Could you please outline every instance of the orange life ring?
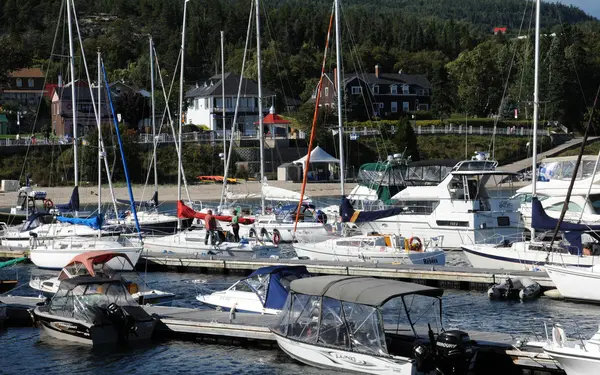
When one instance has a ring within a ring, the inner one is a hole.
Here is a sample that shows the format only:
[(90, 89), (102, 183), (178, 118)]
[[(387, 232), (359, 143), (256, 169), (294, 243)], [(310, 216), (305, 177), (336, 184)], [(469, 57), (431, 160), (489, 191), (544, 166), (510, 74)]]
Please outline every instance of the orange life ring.
[(44, 202), (44, 206), (46, 209), (50, 209), (54, 207), (54, 205), (51, 199), (44, 199), (43, 204)]
[(414, 236), (410, 238), (408, 243), (409, 245), (410, 250), (417, 251), (421, 251), (422, 249), (422, 242), (419, 237)]
[(272, 243), (273, 242), (276, 246), (281, 241), (281, 237), (279, 232), (276, 229), (273, 233)]

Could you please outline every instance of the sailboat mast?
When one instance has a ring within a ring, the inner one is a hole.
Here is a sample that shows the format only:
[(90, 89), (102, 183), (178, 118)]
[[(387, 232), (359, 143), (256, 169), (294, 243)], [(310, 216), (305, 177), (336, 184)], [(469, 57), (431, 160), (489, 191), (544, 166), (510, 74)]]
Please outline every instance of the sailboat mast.
[(537, 178), (537, 136), (539, 109), (539, 65), (540, 51), (539, 53), (540, 45), (540, 12), (541, 0), (536, 0), (536, 9), (535, 20), (536, 24), (535, 29), (535, 40), (534, 75), (534, 88), (533, 111), (533, 121), (532, 154), (532, 196), (536, 198), (537, 192), (536, 193)]
[(155, 74), (153, 52), (153, 41), (151, 35), (149, 38), (149, 50), (150, 66), (151, 88), (151, 115), (153, 142), (153, 158), (154, 174), (154, 178), (155, 192), (159, 191), (158, 190), (158, 185), (157, 162), (157, 148), (156, 135), (155, 112), (154, 82)]
[[(224, 173), (224, 177), (227, 173), (227, 150), (226, 141), (227, 143), (226, 134), (226, 118), (225, 95), (225, 89), (224, 82), (225, 78), (224, 63), (224, 31), (220, 31), (221, 41), (221, 78), (222, 98), (223, 134), (223, 153)], [(233, 126), (232, 129), (233, 132)]]
[(336, 56), (337, 76), (336, 74), (337, 88), (338, 125), (339, 145), (340, 154), (339, 156), (340, 166), (340, 187), (341, 195), (345, 196), (344, 182), (345, 178), (344, 149), (343, 141), (342, 104), (343, 99), (342, 96), (343, 90), (342, 86), (343, 86), (341, 78), (342, 76), (341, 37), (341, 33), (339, 11), (339, 0), (335, 0), (335, 17), (336, 39)]
[(260, 173), (261, 195), (261, 213), (265, 215), (265, 202), (264, 195), (262, 192), (262, 185), (264, 181), (264, 139), (263, 122), (262, 99), (262, 84), (261, 61), (260, 25), (260, 15), (259, 0), (255, 0), (256, 16), (257, 47), (257, 69), (258, 91), (258, 105), (259, 127), (258, 131), (260, 154)]
[[(177, 198), (179, 202), (181, 199), (181, 180), (182, 150), (182, 134), (183, 112), (183, 92), (184, 70), (185, 40), (186, 20), (187, 4), (190, 0), (185, 0), (184, 5), (183, 21), (182, 32), (181, 55), (180, 79), (179, 86), (179, 121), (178, 146), (179, 151), (178, 154), (178, 187), (177, 191), (178, 193)], [(182, 219), (178, 218), (178, 230), (181, 230), (181, 220)]]
[(69, 56), (71, 80), (72, 110), (72, 125), (74, 148), (74, 184), (77, 188), (79, 182), (78, 159), (78, 144), (77, 140), (78, 136), (77, 131), (77, 112), (76, 103), (75, 80), (75, 62), (73, 37), (72, 28), (72, 17), (71, 0), (67, 0), (67, 18), (68, 28), (69, 50)]
[[(97, 63), (98, 67), (97, 80), (97, 86), (98, 106), (97, 115), (98, 137), (98, 156), (97, 160), (98, 170), (98, 215), (102, 214), (101, 213), (102, 197), (101, 190), (102, 168), (102, 163), (103, 151), (102, 144), (101, 121), (101, 84), (102, 80), (101, 73), (101, 53), (99, 48), (97, 54)], [(98, 234), (100, 237), (100, 232)]]

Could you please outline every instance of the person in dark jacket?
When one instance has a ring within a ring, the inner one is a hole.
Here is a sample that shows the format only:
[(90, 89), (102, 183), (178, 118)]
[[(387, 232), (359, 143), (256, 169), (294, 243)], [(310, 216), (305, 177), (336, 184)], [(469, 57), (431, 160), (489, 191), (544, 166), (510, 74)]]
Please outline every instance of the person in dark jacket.
[(205, 245), (208, 245), (209, 238), (210, 238), (210, 242), (212, 245), (215, 241), (216, 235), (215, 231), (217, 230), (216, 220), (213, 214), (212, 210), (209, 209), (206, 216), (205, 217), (205, 226), (206, 230), (205, 241)]

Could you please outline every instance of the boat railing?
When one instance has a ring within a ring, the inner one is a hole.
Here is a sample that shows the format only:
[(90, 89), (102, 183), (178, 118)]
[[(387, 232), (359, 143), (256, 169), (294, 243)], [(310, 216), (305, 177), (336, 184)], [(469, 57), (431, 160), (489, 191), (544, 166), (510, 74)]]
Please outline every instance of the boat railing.
[[(507, 234), (493, 233), (492, 235), (486, 236), (480, 233), (471, 231), (458, 231), (459, 235), (461, 238), (461, 243), (464, 244), (474, 245), (475, 244), (509, 244), (515, 242), (525, 241), (524, 233), (514, 233), (506, 235)], [(472, 233), (475, 238), (471, 236)]]

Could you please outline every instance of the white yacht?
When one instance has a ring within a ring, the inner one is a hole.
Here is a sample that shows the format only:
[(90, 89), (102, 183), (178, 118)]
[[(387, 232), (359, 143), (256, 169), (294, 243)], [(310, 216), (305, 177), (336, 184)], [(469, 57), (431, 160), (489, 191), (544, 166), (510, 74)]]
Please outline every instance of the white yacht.
[(567, 375), (595, 375), (600, 373), (600, 329), (588, 340), (574, 339), (568, 340), (562, 327), (557, 324), (552, 328), (552, 337), (543, 348), (544, 352), (560, 363)]
[[(465, 243), (498, 243), (507, 238), (519, 238), (522, 234), (523, 228), (520, 222), (519, 200), (504, 196), (506, 189), (512, 186), (512, 173), (495, 170), (498, 162), (479, 158), (476, 160), (459, 161), (438, 185), (411, 186), (410, 179), (406, 179), (408, 187), (391, 198), (395, 202), (393, 207), (402, 208), (402, 212), (394, 216), (357, 224), (358, 228), (364, 233), (394, 233), (406, 236), (423, 236), (424, 240), (439, 239), (441, 248), (458, 248)], [(435, 165), (428, 169), (436, 169)]]

